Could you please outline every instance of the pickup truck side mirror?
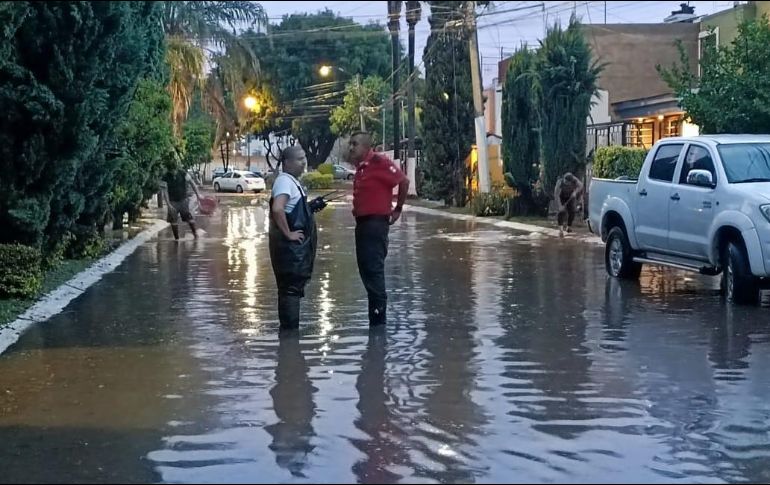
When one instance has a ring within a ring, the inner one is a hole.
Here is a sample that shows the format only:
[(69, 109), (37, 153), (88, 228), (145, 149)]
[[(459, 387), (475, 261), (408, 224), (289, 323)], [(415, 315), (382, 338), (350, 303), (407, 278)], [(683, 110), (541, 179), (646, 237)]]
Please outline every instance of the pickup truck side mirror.
[(696, 169), (697, 170), (692, 170), (688, 173), (687, 180), (687, 184), (702, 187), (713, 188), (717, 185), (713, 181), (713, 177), (710, 171), (706, 170), (702, 170)]

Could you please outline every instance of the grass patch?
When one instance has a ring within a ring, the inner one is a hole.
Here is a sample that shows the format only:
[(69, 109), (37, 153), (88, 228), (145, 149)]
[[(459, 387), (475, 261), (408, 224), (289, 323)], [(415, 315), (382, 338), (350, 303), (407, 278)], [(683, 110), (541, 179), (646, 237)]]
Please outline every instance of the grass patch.
[(40, 297), (52, 291), (94, 263), (96, 259), (86, 259), (82, 260), (65, 260), (60, 265), (44, 274), (42, 287), (35, 297), (27, 299), (23, 299), (13, 298), (0, 300), (0, 328), (5, 327), (30, 307), (35, 304)]

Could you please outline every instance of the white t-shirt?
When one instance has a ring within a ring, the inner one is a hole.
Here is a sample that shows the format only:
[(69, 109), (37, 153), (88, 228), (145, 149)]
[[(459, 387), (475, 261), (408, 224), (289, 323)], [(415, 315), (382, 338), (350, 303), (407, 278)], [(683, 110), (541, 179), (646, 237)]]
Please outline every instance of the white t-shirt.
[(305, 195), (304, 191), (300, 189), (300, 185), (296, 178), (285, 172), (281, 172), (276, 178), (273, 184), (272, 191), (272, 196), (274, 199), (281, 195), (287, 195), (289, 198), (285, 207), (285, 211), (287, 214), (292, 212), (300, 200)]

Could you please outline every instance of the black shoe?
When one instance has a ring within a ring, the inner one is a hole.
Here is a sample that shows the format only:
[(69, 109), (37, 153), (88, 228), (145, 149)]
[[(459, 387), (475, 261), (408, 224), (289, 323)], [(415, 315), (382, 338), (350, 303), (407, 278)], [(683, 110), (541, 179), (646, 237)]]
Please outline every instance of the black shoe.
[(282, 329), (295, 329), (299, 328), (300, 307), (300, 297), (292, 295), (279, 295), (278, 308), (280, 327)]

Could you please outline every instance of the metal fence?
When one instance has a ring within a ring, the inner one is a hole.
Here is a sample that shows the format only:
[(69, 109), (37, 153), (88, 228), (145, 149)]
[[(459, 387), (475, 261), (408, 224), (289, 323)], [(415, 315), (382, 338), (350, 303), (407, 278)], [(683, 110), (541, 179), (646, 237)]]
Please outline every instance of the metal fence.
[(587, 139), (586, 154), (591, 154), (596, 148), (615, 145), (625, 146), (627, 141), (626, 134), (629, 128), (630, 124), (625, 122), (617, 122), (613, 123), (609, 123), (590, 125), (587, 127), (586, 134)]

